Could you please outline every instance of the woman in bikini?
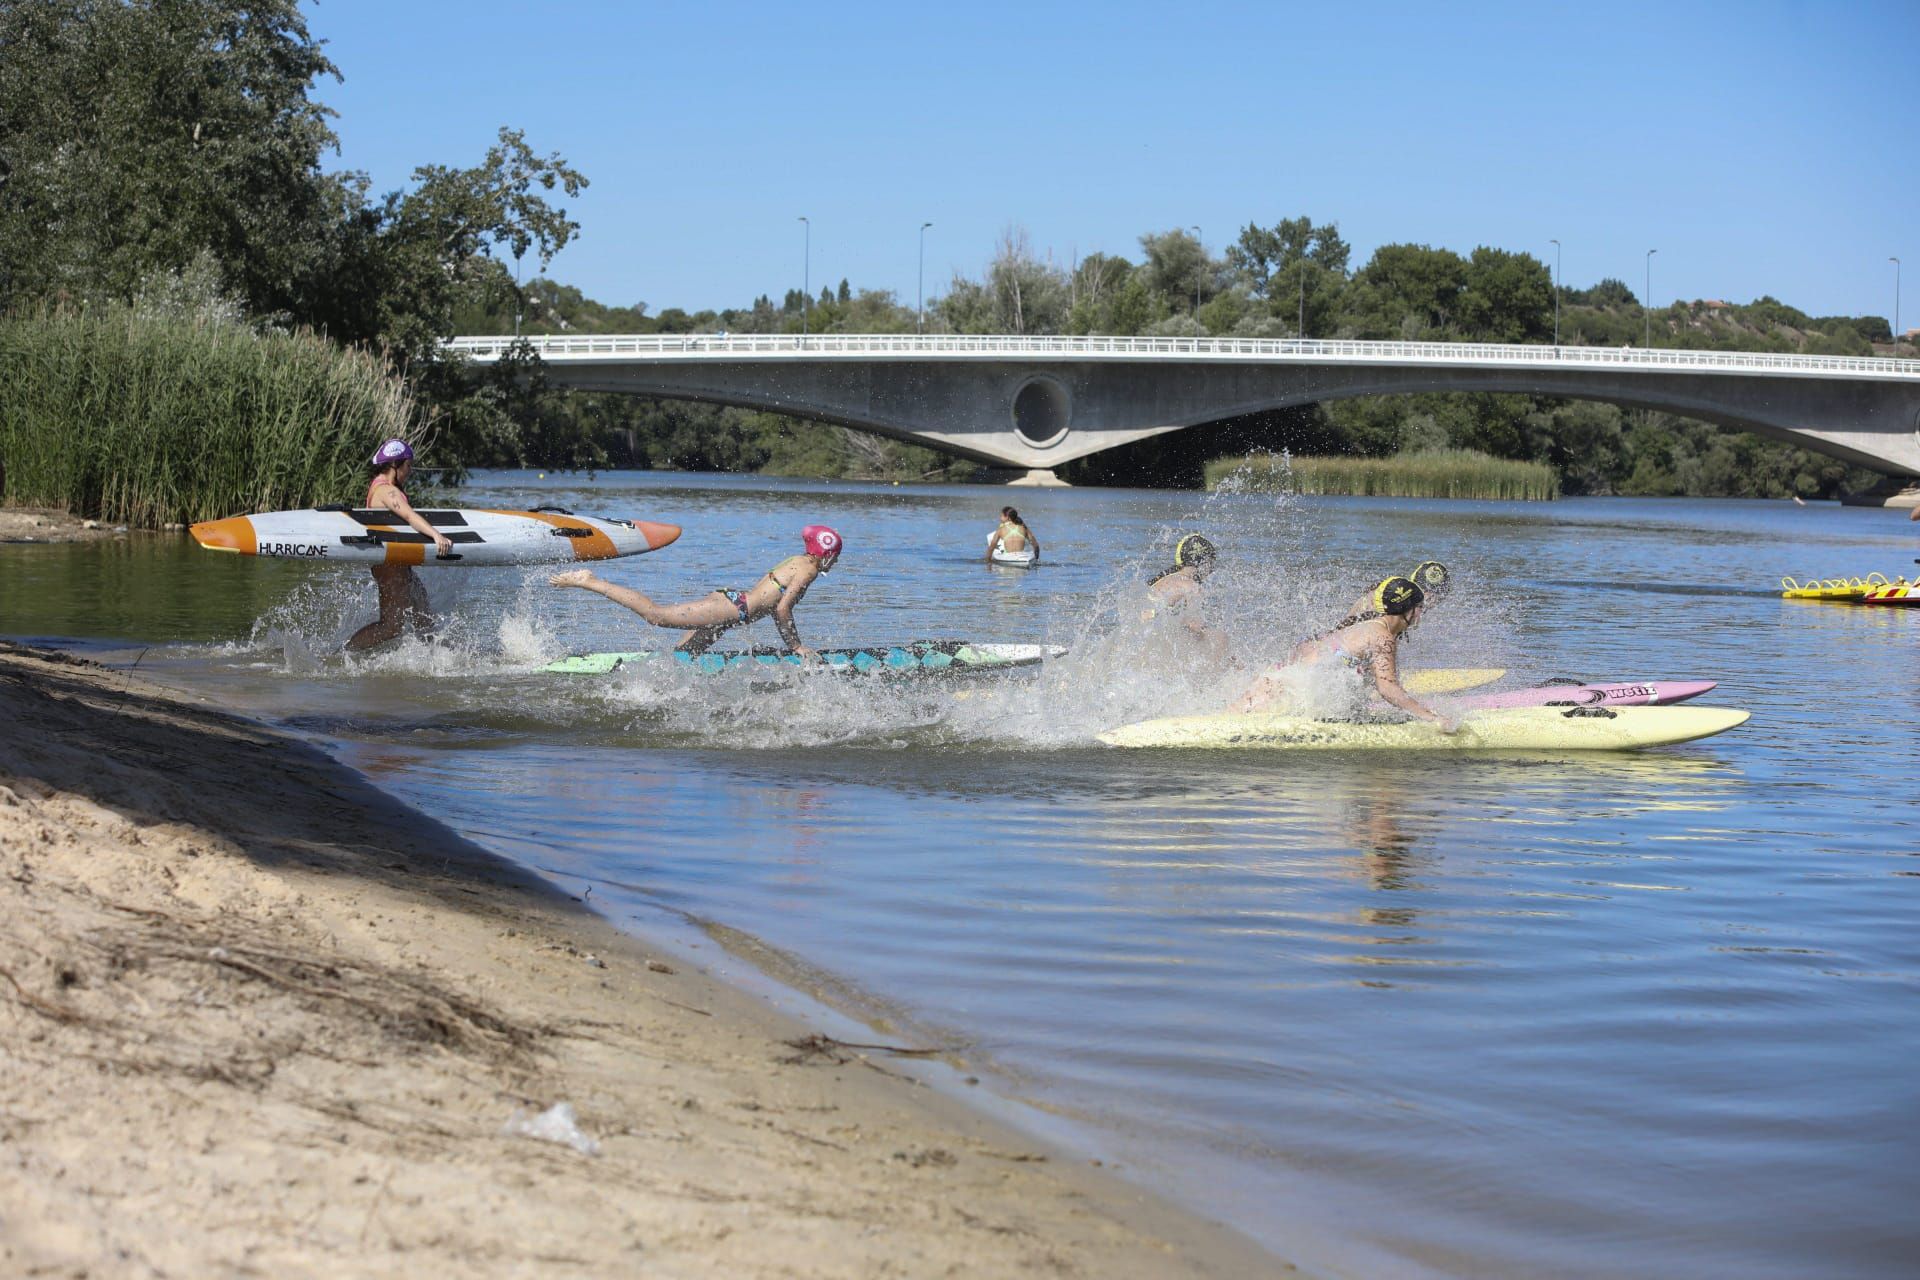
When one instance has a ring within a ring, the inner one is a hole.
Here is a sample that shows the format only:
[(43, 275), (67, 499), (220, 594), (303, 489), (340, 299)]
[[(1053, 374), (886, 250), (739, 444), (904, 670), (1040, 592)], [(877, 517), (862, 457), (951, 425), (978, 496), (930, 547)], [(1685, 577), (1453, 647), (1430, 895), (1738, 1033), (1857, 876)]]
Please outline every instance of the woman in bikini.
[(1397, 678), (1397, 645), (1419, 620), (1426, 599), (1422, 589), (1409, 579), (1395, 576), (1377, 584), (1363, 617), (1348, 620), (1331, 631), (1296, 646), (1287, 659), (1256, 678), (1252, 686), (1227, 709), (1234, 712), (1260, 712), (1291, 695), (1285, 676), (1315, 664), (1338, 663), (1355, 671), (1373, 687), (1383, 699), (1412, 716), (1438, 725), (1446, 733), (1458, 727), (1414, 698), (1403, 689)]
[[(378, 590), (379, 618), (358, 630), (346, 643), (347, 651), (365, 651), (397, 638), (410, 621), (417, 635), (428, 636), (433, 622), (426, 589), (409, 565), (381, 564), (370, 567)], [(431, 539), (440, 555), (449, 553), (453, 544), (414, 510), (402, 489), (413, 467), (414, 452), (403, 440), (391, 439), (382, 444), (372, 457), (372, 473), (364, 505), (368, 509), (392, 511), (400, 520)]]
[(1040, 559), (1040, 544), (1021, 519), (1017, 510), (1011, 507), (1002, 507), (1000, 514), (1000, 523), (987, 542), (986, 563), (992, 564), (995, 551), (1014, 553), (1030, 547), (1033, 554), (1033, 562), (1037, 564)]
[(747, 589), (720, 588), (697, 600), (677, 605), (660, 605), (638, 591), (606, 582), (585, 568), (551, 576), (549, 582), (555, 587), (576, 587), (593, 591), (635, 612), (654, 626), (687, 629), (675, 649), (688, 654), (701, 654), (726, 630), (748, 624), (771, 613), (777, 630), (791, 653), (807, 659), (818, 655), (801, 642), (792, 611), (816, 578), (834, 566), (844, 545), (838, 533), (824, 525), (808, 525), (802, 531), (803, 553), (786, 558)]

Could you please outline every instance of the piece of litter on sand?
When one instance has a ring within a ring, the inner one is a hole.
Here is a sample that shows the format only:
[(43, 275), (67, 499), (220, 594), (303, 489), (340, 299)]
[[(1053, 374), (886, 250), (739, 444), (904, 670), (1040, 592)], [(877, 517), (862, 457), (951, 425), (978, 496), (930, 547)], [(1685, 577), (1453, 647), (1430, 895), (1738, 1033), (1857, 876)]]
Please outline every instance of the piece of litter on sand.
[(521, 1136), (568, 1145), (584, 1155), (597, 1155), (600, 1150), (599, 1142), (586, 1134), (579, 1128), (572, 1104), (562, 1101), (537, 1115), (529, 1116), (525, 1111), (516, 1111), (503, 1125), (503, 1133), (512, 1136)]

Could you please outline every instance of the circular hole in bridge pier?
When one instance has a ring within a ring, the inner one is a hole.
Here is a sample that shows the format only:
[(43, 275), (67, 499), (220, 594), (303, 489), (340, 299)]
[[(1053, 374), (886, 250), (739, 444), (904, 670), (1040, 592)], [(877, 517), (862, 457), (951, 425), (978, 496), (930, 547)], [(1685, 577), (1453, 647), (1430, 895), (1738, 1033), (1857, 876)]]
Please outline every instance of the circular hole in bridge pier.
[(1056, 444), (1065, 437), (1071, 424), (1072, 410), (1071, 396), (1064, 384), (1049, 376), (1039, 375), (1029, 379), (1020, 386), (1012, 401), (1012, 415), (1015, 432), (1027, 444), (1036, 448), (1045, 448)]

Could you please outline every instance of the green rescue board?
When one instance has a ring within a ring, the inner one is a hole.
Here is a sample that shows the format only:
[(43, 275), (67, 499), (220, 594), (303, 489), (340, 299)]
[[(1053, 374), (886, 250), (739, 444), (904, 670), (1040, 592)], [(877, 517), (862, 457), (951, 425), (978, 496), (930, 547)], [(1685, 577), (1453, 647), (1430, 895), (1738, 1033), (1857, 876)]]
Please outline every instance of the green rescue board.
[[(842, 672), (914, 674), (978, 671), (1033, 665), (1066, 652), (1064, 647), (1051, 645), (977, 644), (954, 641), (922, 641), (895, 647), (819, 649), (823, 668)], [(562, 674), (607, 674), (631, 665), (669, 659), (708, 674), (743, 669), (804, 667), (806, 663), (799, 657), (781, 650), (753, 650), (741, 652), (710, 652), (696, 656), (674, 651), (643, 651), (596, 653), (570, 656), (543, 666), (542, 672)]]
[(1480, 710), (1462, 716), (1459, 731), (1451, 735), (1424, 721), (1365, 722), (1327, 721), (1275, 713), (1225, 714), (1163, 718), (1123, 726), (1098, 735), (1101, 741), (1116, 747), (1323, 750), (1463, 751), (1629, 750), (1684, 742), (1725, 732), (1747, 721), (1749, 711), (1695, 706), (1540, 707)]

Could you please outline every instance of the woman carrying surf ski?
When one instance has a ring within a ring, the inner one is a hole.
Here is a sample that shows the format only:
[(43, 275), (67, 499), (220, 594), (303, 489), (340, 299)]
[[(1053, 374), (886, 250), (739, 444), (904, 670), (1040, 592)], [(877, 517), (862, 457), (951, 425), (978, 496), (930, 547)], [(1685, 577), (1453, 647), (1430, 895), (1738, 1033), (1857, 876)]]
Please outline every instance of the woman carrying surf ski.
[(705, 652), (723, 632), (770, 615), (781, 638), (791, 653), (804, 658), (817, 657), (816, 652), (802, 643), (794, 620), (794, 608), (818, 576), (832, 569), (844, 546), (839, 534), (828, 526), (815, 524), (802, 529), (803, 553), (787, 557), (746, 589), (720, 588), (696, 600), (676, 605), (660, 605), (639, 591), (607, 582), (586, 568), (550, 576), (549, 583), (556, 587), (575, 587), (592, 591), (632, 611), (654, 626), (687, 629), (675, 649), (693, 656)]
[[(347, 651), (365, 651), (396, 639), (409, 622), (420, 637), (430, 635), (432, 624), (430, 604), (424, 585), (409, 565), (384, 563), (370, 567), (378, 591), (379, 617), (359, 630), (346, 642)], [(450, 553), (452, 542), (413, 509), (402, 488), (412, 471), (414, 452), (406, 442), (390, 438), (376, 450), (371, 461), (371, 475), (364, 505), (366, 509), (390, 511), (433, 542), (438, 555)]]
[(1333, 630), (1297, 645), (1285, 661), (1262, 673), (1227, 710), (1244, 713), (1267, 710), (1275, 704), (1294, 700), (1317, 671), (1347, 671), (1356, 674), (1386, 701), (1414, 717), (1433, 723), (1449, 734), (1457, 730), (1457, 723), (1436, 713), (1404, 690), (1397, 677), (1397, 648), (1403, 637), (1418, 623), (1427, 600), (1424, 591), (1409, 578), (1393, 577), (1379, 583), (1367, 602), (1368, 607), (1359, 618), (1350, 617)]

